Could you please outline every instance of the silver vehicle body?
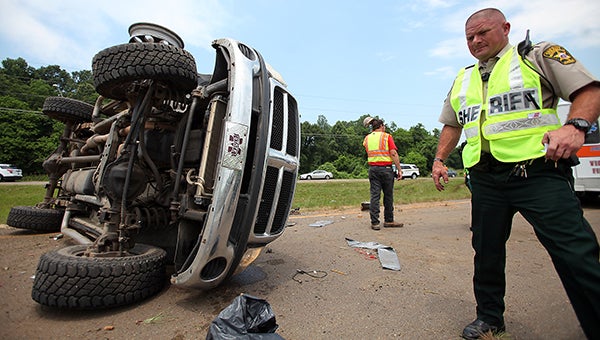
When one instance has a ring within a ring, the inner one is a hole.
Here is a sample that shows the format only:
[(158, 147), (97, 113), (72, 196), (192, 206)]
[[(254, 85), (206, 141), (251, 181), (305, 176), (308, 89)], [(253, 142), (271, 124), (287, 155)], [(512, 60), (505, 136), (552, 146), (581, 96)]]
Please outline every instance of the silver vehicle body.
[[(138, 162), (130, 163), (130, 171), (118, 164), (118, 159), (111, 163), (104, 159), (114, 159), (123, 129), (116, 124), (134, 114), (131, 108), (113, 114), (109, 118), (99, 119), (97, 113), (107, 111), (98, 101), (94, 110), (92, 131), (103, 130), (110, 131), (101, 138), (95, 135), (82, 144), (93, 145), (100, 139), (104, 144), (100, 155), (83, 156), (88, 149), (79, 145), (72, 158), (58, 153), (45, 162), (48, 169), (59, 168), (67, 162), (73, 162), (55, 187), (61, 188), (57, 199), (46, 197), (46, 206), (66, 207), (60, 231), (78, 243), (88, 245), (101, 256), (102, 249), (111, 248), (110, 254), (134, 241), (165, 248), (175, 269), (170, 281), (174, 285), (204, 289), (213, 288), (249, 264), (265, 245), (282, 235), (292, 202), (299, 163), (299, 116), (296, 102), (280, 75), (267, 64), (256, 50), (234, 39), (220, 39), (212, 42), (217, 54), (213, 75), (198, 75), (198, 87), (191, 93), (191, 104), (171, 106), (163, 116), (182, 117), (163, 122), (147, 122), (141, 134)], [(119, 202), (121, 177), (132, 182), (130, 186), (137, 196)], [(173, 165), (135, 171), (156, 159), (167, 157), (170, 153)], [(165, 141), (176, 140), (180, 135), (183, 141), (179, 144), (175, 142), (169, 147)], [(176, 127), (163, 130), (147, 126), (164, 126), (169, 124)], [(153, 106), (151, 114), (161, 110)]]
[[(235, 223), (244, 223), (241, 219), (235, 219), (236, 207), (240, 207), (240, 193), (243, 177), (249, 171), (261, 171), (253, 174), (254, 181), (262, 184), (258, 193), (262, 199), (244, 203), (253, 207), (246, 212), (244, 220), (254, 221), (248, 231), (248, 250), (244, 258), (253, 258), (257, 249), (279, 237), (283, 232), (289, 211), (299, 162), (297, 113), (294, 100), (286, 90), (282, 80), (269, 77), (268, 84), (269, 101), (267, 115), (269, 123), (264, 142), (256, 146), (255, 153), (263, 155), (254, 169), (244, 168), (248, 147), (248, 140), (253, 106), (252, 99), (257, 96), (258, 89), (253, 86), (257, 73), (266, 71), (257, 54), (252, 58), (248, 58), (248, 50), (241, 51), (239, 42), (228, 39), (214, 41), (219, 46), (227, 49), (233, 69), (229, 84), (230, 100), (227, 110), (221, 144), (229, 146), (222, 148), (218, 161), (217, 178), (212, 195), (212, 207), (207, 213), (204, 229), (198, 250), (191, 264), (172, 277), (172, 284), (179, 285), (212, 288), (223, 280), (234, 262), (235, 252), (234, 246), (227, 241)], [(228, 265), (204, 276), (201, 271), (212, 263), (224, 261)], [(196, 199), (202, 198), (204, 194), (203, 183), (193, 183), (196, 187)], [(237, 137), (241, 135), (241, 142), (236, 142)], [(234, 152), (241, 149), (241, 153)]]

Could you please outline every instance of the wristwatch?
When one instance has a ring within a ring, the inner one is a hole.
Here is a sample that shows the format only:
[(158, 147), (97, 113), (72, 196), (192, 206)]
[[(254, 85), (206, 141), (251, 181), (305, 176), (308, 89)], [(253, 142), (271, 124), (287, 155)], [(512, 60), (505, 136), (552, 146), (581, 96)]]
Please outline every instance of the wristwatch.
[(580, 118), (574, 118), (567, 121), (566, 121), (564, 125), (572, 125), (577, 129), (587, 134), (591, 127), (591, 123), (584, 119)]

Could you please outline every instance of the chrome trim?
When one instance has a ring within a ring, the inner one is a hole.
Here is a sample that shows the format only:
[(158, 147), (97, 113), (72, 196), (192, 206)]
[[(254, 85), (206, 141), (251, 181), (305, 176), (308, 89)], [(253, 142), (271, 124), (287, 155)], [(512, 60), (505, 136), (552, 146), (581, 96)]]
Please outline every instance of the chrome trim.
[[(234, 246), (228, 243), (228, 239), (232, 226), (239, 197), (243, 171), (239, 169), (223, 163), (227, 150), (223, 147), (218, 162), (218, 167), (214, 185), (213, 200), (205, 220), (205, 227), (199, 244), (199, 248), (193, 261), (185, 270), (172, 276), (171, 283), (175, 285), (205, 289), (213, 288), (223, 281), (232, 264), (235, 252)], [(254, 77), (260, 70), (260, 60), (249, 60), (238, 47), (238, 42), (231, 39), (219, 39), (212, 43), (228, 49), (230, 60), (231, 58), (228, 89), (230, 93), (226, 117), (225, 128), (233, 126), (239, 128), (243, 125), (247, 130), (250, 126), (252, 114), (253, 82)], [(209, 279), (204, 279), (200, 277), (202, 270), (209, 262), (219, 258), (226, 258), (227, 265), (219, 275)], [(228, 133), (223, 133), (221, 141), (222, 145), (227, 145)], [(246, 159), (247, 150), (243, 148), (243, 159)]]
[[(271, 98), (270, 117), (270, 121), (273, 121), (274, 110), (273, 101), (274, 94), (276, 89), (284, 94), (283, 113), (283, 132), (281, 150), (274, 149), (270, 147), (273, 134), (273, 125), (270, 126), (268, 141), (267, 157), (265, 160), (265, 173), (262, 174), (265, 179), (267, 167), (271, 167), (279, 169), (274, 196), (269, 210), (270, 214), (268, 218), (267, 229), (262, 233), (258, 234), (251, 230), (247, 244), (266, 244), (276, 239), (283, 234), (284, 228), (277, 232), (272, 234), (273, 223), (278, 206), (281, 193), (284, 171), (292, 173), (294, 180), (297, 176), (299, 165), (299, 147), (300, 125), (298, 120), (296, 123), (296, 148), (298, 156), (291, 155), (286, 153), (289, 134), (289, 115), (292, 114), (289, 110), (289, 98), (291, 95), (285, 88), (285, 86), (276, 79), (270, 78), (270, 94)], [(286, 221), (289, 215), (289, 208), (285, 213), (283, 220)], [(259, 210), (257, 206), (254, 219), (257, 220)], [(265, 184), (263, 180), (263, 187), (260, 194), (262, 196)]]

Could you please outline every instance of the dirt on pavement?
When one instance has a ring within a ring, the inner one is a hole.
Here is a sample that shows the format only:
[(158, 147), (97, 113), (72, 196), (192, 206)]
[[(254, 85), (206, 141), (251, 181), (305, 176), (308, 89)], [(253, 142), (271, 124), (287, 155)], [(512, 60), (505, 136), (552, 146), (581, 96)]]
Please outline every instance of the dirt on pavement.
[[(370, 229), (368, 213), (357, 209), (290, 215), (290, 224), (283, 236), (271, 243), (248, 269), (225, 284), (211, 291), (186, 290), (167, 285), (159, 294), (135, 305), (103, 311), (65, 311), (44, 307), (31, 300), (32, 279), (41, 253), (73, 243), (67, 238), (55, 240), (55, 234), (36, 234), (4, 225), (0, 226), (0, 339), (127, 339), (205, 339), (211, 321), (242, 292), (265, 300), (271, 305), (279, 327), (276, 333), (286, 339), (458, 339), (463, 327), (474, 319), (475, 307), (472, 289), (472, 249), (470, 245), (470, 205), (468, 200), (396, 206), (396, 220), (404, 223), (404, 228), (384, 228), (378, 232)], [(506, 310), (507, 339), (584, 339), (583, 334), (549, 257), (524, 219), (517, 214), (508, 244)], [(344, 238), (365, 242), (377, 242), (394, 248), (402, 267), (400, 271), (382, 269), (379, 259), (363, 250), (349, 247)], [(584, 206), (586, 218), (592, 223), (596, 233), (600, 234), (600, 204)], [(316, 278), (304, 274), (296, 275), (298, 269), (308, 272), (326, 273), (326, 277)], [(321, 227), (308, 226), (318, 221), (334, 222)]]

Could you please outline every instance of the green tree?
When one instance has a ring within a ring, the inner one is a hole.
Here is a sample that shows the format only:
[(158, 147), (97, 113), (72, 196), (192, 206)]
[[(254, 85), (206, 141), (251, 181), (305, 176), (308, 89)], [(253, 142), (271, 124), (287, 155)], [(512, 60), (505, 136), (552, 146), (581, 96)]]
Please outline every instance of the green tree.
[(27, 100), (30, 108), (37, 110), (41, 110), (45, 99), (50, 96), (54, 96), (56, 91), (54, 88), (44, 81), (39, 79), (34, 79), (29, 82), (29, 85), (26, 90), (28, 95)]
[(77, 99), (93, 104), (97, 97), (93, 84), (93, 79), (91, 71), (86, 70), (69, 73), (56, 65), (45, 66), (36, 69), (28, 65), (23, 58), (12, 59), (8, 58), (2, 61), (0, 69), (0, 151), (0, 162), (17, 164), (27, 173), (44, 173), (41, 165), (44, 159), (50, 155), (56, 147), (58, 140), (64, 125), (47, 117), (40, 112), (45, 99), (50, 96), (60, 95)]
[(74, 93), (75, 87), (75, 83), (73, 79), (69, 73), (65, 70), (61, 68), (57, 65), (51, 65), (42, 67), (34, 71), (33, 76), (37, 79), (43, 80), (50, 86), (55, 88), (55, 95), (67, 97), (71, 97)]
[(32, 77), (32, 76), (35, 71), (33, 67), (29, 66), (27, 62), (22, 58), (12, 59), (8, 58), (2, 61), (2, 68), (0, 69), (0, 73), (8, 75), (13, 77), (24, 83), (28, 82)]
[(93, 73), (89, 70), (85, 70), (79, 71), (72, 72), (72, 77), (75, 85), (74, 92), (71, 97), (72, 98), (89, 103), (90, 104), (94, 104), (98, 96), (98, 95), (93, 84)]
[(9, 96), (0, 96), (0, 108), (6, 109), (23, 110), (28, 110), (29, 108), (28, 104), (16, 98)]
[(0, 162), (7, 163), (13, 163), (19, 165), (25, 173), (42, 173), (41, 165), (43, 161), (56, 147), (58, 137), (55, 132), (55, 122), (43, 115), (37, 112), (17, 110), (0, 109), (0, 151)]
[(419, 169), (422, 177), (423, 175), (429, 173), (427, 166), (428, 161), (426, 157), (417, 151), (413, 150), (414, 151), (409, 151), (407, 155), (404, 158), (402, 162), (403, 163), (415, 164)]

